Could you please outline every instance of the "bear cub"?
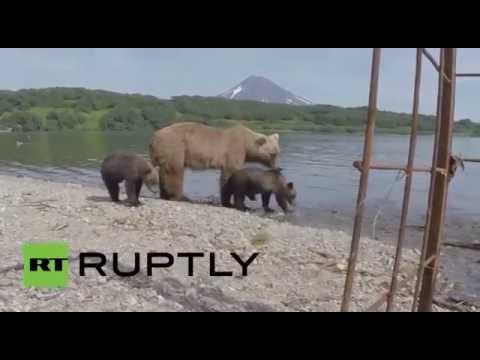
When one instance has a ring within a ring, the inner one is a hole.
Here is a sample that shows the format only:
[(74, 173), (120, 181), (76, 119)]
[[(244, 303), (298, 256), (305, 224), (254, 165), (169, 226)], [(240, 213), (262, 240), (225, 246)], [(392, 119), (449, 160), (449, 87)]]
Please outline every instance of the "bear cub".
[(246, 168), (237, 171), (228, 179), (222, 190), (222, 205), (226, 207), (232, 207), (230, 200), (233, 194), (235, 208), (242, 211), (249, 210), (244, 203), (246, 195), (251, 201), (255, 200), (257, 194), (261, 194), (262, 198), (262, 204), (265, 212), (273, 212), (269, 205), (271, 194), (274, 194), (278, 204), (286, 214), (288, 210), (288, 205), (294, 206), (296, 195), (296, 191), (292, 182), (287, 182), (285, 178), (282, 174), (280, 168), (264, 170), (256, 168)]
[(108, 190), (111, 200), (115, 202), (119, 202), (119, 183), (125, 181), (125, 188), (127, 196), (127, 202), (134, 207), (140, 205), (139, 198), (140, 193), (143, 183), (155, 194), (158, 190), (159, 177), (158, 168), (153, 167), (151, 163), (140, 155), (124, 153), (113, 153), (105, 158), (101, 166), (101, 173), (103, 181)]

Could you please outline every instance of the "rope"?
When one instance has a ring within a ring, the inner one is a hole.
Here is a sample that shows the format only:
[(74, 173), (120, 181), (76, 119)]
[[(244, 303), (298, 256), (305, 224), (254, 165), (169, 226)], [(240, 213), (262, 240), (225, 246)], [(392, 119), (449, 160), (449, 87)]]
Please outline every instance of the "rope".
[(376, 226), (378, 218), (382, 212), (386, 204), (390, 199), (391, 195), (396, 184), (403, 179), (406, 175), (406, 174), (403, 170), (399, 170), (386, 195), (382, 200), (383, 205), (379, 206), (373, 221), (372, 226), (373, 227), (372, 232), (372, 239), (376, 239)]

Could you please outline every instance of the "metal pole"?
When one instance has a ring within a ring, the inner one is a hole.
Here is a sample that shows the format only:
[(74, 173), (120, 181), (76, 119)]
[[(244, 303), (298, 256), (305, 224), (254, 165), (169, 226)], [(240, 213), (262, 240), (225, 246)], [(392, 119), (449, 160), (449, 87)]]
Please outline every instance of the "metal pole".
[(392, 279), (390, 288), (390, 292), (387, 299), (387, 305), (386, 309), (388, 313), (393, 310), (394, 302), (394, 297), (397, 291), (398, 279), (398, 274), (400, 267), (402, 252), (405, 236), (405, 229), (411, 191), (412, 178), (417, 138), (417, 133), (419, 117), (418, 116), (420, 91), (422, 67), (422, 51), (419, 47), (417, 50), (415, 79), (413, 103), (412, 121), (408, 160), (406, 171), (407, 176), (405, 182), (403, 203), (396, 252), (392, 274)]
[[(371, 163), (370, 168), (370, 170), (394, 170), (398, 171), (399, 170), (406, 171), (407, 169), (407, 165), (402, 166), (398, 165), (391, 165), (383, 164)], [(414, 172), (418, 172), (431, 173), (431, 167), (412, 167), (412, 171)], [(362, 170), (362, 166), (361, 161), (354, 161), (353, 166), (360, 171)], [(462, 160), (466, 161), (465, 159)]]
[(353, 283), (356, 263), (358, 254), (359, 245), (364, 209), (364, 203), (368, 186), (369, 169), (371, 158), (373, 143), (373, 139), (377, 108), (379, 74), (381, 51), (380, 47), (373, 50), (370, 86), (369, 103), (367, 118), (367, 123), (365, 133), (365, 139), (362, 164), (365, 166), (361, 173), (356, 209), (354, 225), (349, 260), (341, 309), (344, 312), (349, 311)]
[(480, 73), (458, 73), (457, 72), (456, 77), (480, 77)]
[(436, 175), (438, 174), (435, 167), (437, 157), (437, 153), (439, 133), (440, 113), (443, 94), (443, 88), (444, 82), (440, 72), (444, 72), (444, 49), (440, 49), (440, 70), (438, 80), (437, 105), (433, 150), (432, 163), (432, 168), (428, 198), (427, 207), (425, 226), (422, 241), (422, 245), (419, 265), (413, 298), (412, 308), (412, 312), (417, 310), (418, 296), (423, 275), (426, 264), (425, 262), (426, 258), (426, 250), (427, 246), (428, 230), (430, 227), (431, 220), (432, 202), (433, 197), (432, 196)]
[(437, 63), (433, 57), (428, 51), (427, 49), (423, 48), (422, 51), (423, 53), (432, 64), (435, 68), (440, 74), (440, 76), (448, 82), (451, 82), (450, 77), (449, 77), (445, 74), (443, 69), (441, 69), (441, 66)]
[(437, 71), (438, 72), (442, 73), (441, 67), (434, 58), (431, 54), (427, 49), (423, 48), (422, 51), (422, 52), (427, 58), (435, 68)]
[[(430, 267), (425, 267), (420, 295), (418, 311), (432, 311), (433, 294), (435, 287), (436, 274), (438, 266), (438, 257), (443, 229), (448, 187), (448, 177), (437, 173), (432, 196), (432, 213), (431, 222), (428, 232), (428, 239), (426, 251), (426, 257), (437, 255)], [(453, 124), (455, 82), (456, 52), (456, 48), (445, 48), (445, 69), (446, 75), (451, 81), (443, 80), (444, 91), (441, 108), (440, 129), (438, 143), (438, 151), (435, 168), (443, 168), (448, 172), (449, 167)]]

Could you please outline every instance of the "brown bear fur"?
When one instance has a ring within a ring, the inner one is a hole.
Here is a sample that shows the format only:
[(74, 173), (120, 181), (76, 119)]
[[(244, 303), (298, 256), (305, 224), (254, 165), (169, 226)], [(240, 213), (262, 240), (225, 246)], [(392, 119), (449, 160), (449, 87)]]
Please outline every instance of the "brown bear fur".
[(243, 211), (248, 210), (244, 203), (246, 195), (251, 200), (255, 200), (256, 194), (261, 194), (262, 198), (262, 204), (265, 212), (273, 212), (269, 205), (271, 194), (274, 194), (278, 205), (280, 206), (285, 213), (288, 212), (288, 204), (293, 205), (296, 198), (296, 191), (292, 182), (288, 182), (282, 174), (280, 168), (265, 170), (252, 168), (250, 169), (246, 168), (235, 172), (227, 181), (222, 192), (223, 206), (228, 207), (232, 207), (230, 201), (232, 194), (234, 197), (234, 205), (236, 209)]
[(153, 164), (159, 167), (160, 195), (162, 199), (181, 200), (188, 200), (183, 194), (184, 171), (186, 167), (193, 170), (214, 169), (221, 169), (220, 186), (220, 193), (223, 186), (232, 173), (242, 168), (245, 162), (257, 162), (269, 167), (274, 167), (280, 151), (278, 134), (266, 135), (258, 133), (240, 125), (224, 129), (214, 128), (200, 123), (186, 122), (171, 125), (158, 130), (154, 134), (150, 143), (150, 157)]
[(125, 180), (125, 188), (127, 195), (127, 200), (131, 205), (136, 206), (140, 205), (139, 197), (142, 186), (144, 182), (151, 191), (157, 192), (159, 180), (158, 177), (158, 168), (153, 167), (151, 163), (140, 155), (123, 153), (115, 153), (106, 157), (102, 163), (101, 170), (102, 178), (113, 202), (119, 202), (119, 183)]

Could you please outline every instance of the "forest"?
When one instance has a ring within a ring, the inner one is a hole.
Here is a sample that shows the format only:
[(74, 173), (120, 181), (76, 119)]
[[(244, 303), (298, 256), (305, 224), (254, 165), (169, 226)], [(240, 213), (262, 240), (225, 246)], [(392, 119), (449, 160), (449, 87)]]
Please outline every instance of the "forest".
[[(145, 129), (156, 129), (171, 123), (182, 121), (200, 121), (215, 126), (228, 126), (235, 123), (242, 123), (258, 131), (299, 131), (341, 133), (352, 133), (362, 131), (366, 120), (367, 107), (342, 107), (330, 105), (316, 105), (302, 106), (278, 104), (269, 104), (260, 102), (231, 100), (215, 97), (185, 96), (177, 96), (167, 100), (140, 94), (122, 94), (108, 91), (79, 88), (64, 88), (29, 89), (14, 91), (0, 91), (0, 130), (10, 130), (15, 132), (87, 130), (104, 131), (131, 131)], [(407, 134), (411, 120), (411, 114), (386, 111), (379, 111), (377, 118), (377, 132)], [(465, 135), (480, 136), (480, 124), (468, 119), (459, 119), (455, 124), (454, 131)], [(434, 129), (434, 115), (420, 115), (420, 133), (432, 133)]]

